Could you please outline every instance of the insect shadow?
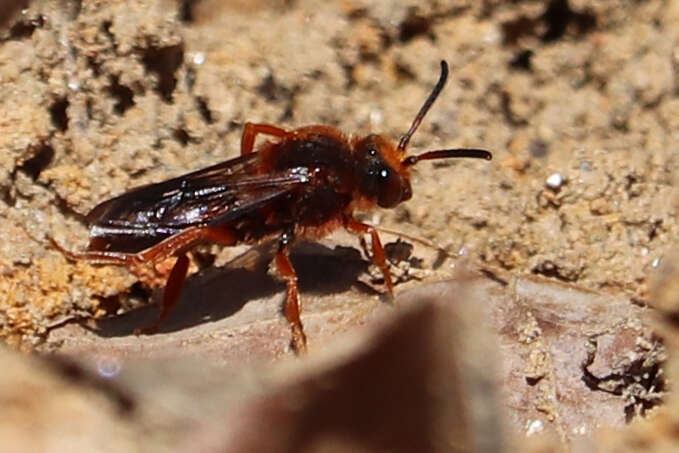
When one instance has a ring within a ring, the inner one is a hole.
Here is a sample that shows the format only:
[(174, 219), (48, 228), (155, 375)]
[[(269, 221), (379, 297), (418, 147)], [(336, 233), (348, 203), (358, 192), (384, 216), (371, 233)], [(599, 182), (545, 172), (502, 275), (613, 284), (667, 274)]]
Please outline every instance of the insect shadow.
[[(272, 304), (279, 304), (281, 311), (285, 292), (285, 284), (271, 276), (268, 271), (274, 249), (269, 243), (241, 254), (222, 267), (209, 267), (200, 271), (189, 278), (177, 306), (156, 333), (171, 333), (209, 322), (214, 322), (231, 316), (239, 311), (250, 301), (270, 298)], [(294, 247), (291, 258), (298, 273), (301, 292), (320, 295), (339, 294), (355, 289), (365, 294), (374, 295), (380, 293), (367, 284), (359, 281), (359, 277), (367, 272), (370, 263), (363, 258), (356, 248), (341, 246), (329, 247), (313, 242), (301, 242)], [(136, 329), (147, 325), (158, 317), (156, 304), (149, 304), (122, 314), (101, 319), (91, 331), (102, 337), (115, 337), (132, 335)], [(161, 291), (155, 291), (151, 301), (156, 302), (161, 296)]]

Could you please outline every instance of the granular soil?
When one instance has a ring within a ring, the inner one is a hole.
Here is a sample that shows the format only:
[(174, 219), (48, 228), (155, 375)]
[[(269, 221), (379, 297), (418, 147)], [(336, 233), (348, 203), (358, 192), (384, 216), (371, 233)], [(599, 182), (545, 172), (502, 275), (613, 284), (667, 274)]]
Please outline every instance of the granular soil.
[[(412, 180), (414, 198), (394, 209), (361, 213), (361, 219), (436, 243), (454, 258), (434, 259), (429, 249), (415, 243), (414, 257), (399, 267), (403, 283), (415, 288), (420, 280), (453, 278), (460, 267), (480, 268), (497, 275), (532, 276), (642, 306), (653, 303), (650, 283), (670, 255), (678, 232), (674, 183), (679, 145), (679, 3), (667, 0), (533, 1), (288, 1), (50, 1), (44, 0), (17, 11), (0, 32), (0, 256), (0, 338), (21, 349), (59, 350), (62, 341), (50, 340), (49, 333), (70, 321), (146, 312), (159, 293), (123, 269), (70, 262), (48, 245), (48, 235), (74, 251), (87, 245), (86, 213), (99, 202), (139, 185), (155, 182), (237, 156), (244, 122), (266, 122), (290, 128), (311, 124), (330, 124), (352, 134), (383, 133), (396, 139), (404, 132), (436, 80), (442, 58), (451, 66), (451, 80), (411, 142), (411, 151), (449, 147), (485, 148), (493, 152), (493, 161), (459, 160), (420, 164)], [(340, 235), (331, 236), (316, 253), (345, 257), (352, 263), (338, 285), (321, 287), (322, 298), (304, 293), (312, 308), (349, 290), (352, 280), (365, 282), (361, 297), (376, 301), (371, 271), (354, 239)], [(610, 348), (616, 334), (626, 338), (624, 351), (658, 356), (650, 321), (607, 325), (582, 340), (590, 346), (591, 387), (617, 389), (597, 373), (596, 348)], [(520, 316), (524, 335), (514, 339), (532, 353), (534, 370), (522, 370), (553, 394), (555, 379), (551, 354), (529, 333), (546, 329), (529, 309)], [(241, 252), (205, 246), (193, 258), (193, 268), (205, 270), (193, 278), (187, 298), (197, 300), (229, 288), (216, 287), (204, 294), (196, 287), (212, 278), (205, 264), (223, 264)], [(269, 279), (259, 296), (280, 307), (280, 285)], [(625, 364), (613, 361), (602, 368), (624, 375)], [(224, 317), (247, 306), (245, 299), (223, 312)], [(641, 414), (647, 408), (632, 405), (630, 410)], [(543, 415), (554, 409), (548, 400)]]

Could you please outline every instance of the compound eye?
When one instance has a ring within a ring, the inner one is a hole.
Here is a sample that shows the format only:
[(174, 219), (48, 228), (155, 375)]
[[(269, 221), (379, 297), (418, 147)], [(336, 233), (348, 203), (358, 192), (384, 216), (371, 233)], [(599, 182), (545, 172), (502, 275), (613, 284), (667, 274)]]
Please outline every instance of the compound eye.
[(403, 191), (401, 178), (389, 168), (383, 168), (378, 171), (379, 185), (378, 205), (385, 208), (389, 208), (398, 205), (403, 199)]

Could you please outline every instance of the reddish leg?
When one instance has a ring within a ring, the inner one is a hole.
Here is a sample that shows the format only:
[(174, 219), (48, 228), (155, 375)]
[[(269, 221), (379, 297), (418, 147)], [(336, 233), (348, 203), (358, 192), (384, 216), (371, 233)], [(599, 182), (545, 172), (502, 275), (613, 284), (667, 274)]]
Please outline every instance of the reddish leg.
[(241, 155), (247, 154), (253, 151), (255, 141), (257, 134), (264, 134), (282, 138), (288, 135), (287, 131), (281, 128), (267, 124), (258, 124), (247, 122), (244, 126), (241, 142)]
[(237, 241), (235, 235), (229, 231), (215, 227), (194, 227), (167, 238), (151, 247), (136, 253), (128, 253), (109, 251), (99, 251), (71, 252), (60, 246), (53, 238), (49, 238), (52, 245), (68, 258), (75, 261), (80, 260), (90, 261), (96, 264), (112, 264), (130, 267), (142, 264), (159, 262), (173, 255), (181, 252), (200, 242), (211, 242), (223, 245), (234, 245)]
[(171, 312), (176, 306), (179, 300), (184, 283), (187, 275), (189, 264), (189, 258), (184, 254), (180, 254), (173, 267), (168, 278), (164, 291), (160, 309), (161, 309), (158, 319), (151, 325), (141, 329), (137, 329), (135, 333), (140, 334), (150, 334), (156, 332), (161, 325), (165, 322)]
[(359, 235), (368, 233), (371, 235), (372, 249), (372, 257), (373, 261), (382, 271), (389, 297), (393, 299), (393, 285), (389, 268), (387, 262), (385, 252), (376, 229), (372, 226), (360, 222), (348, 216), (344, 221), (344, 226), (350, 233)]
[(182, 288), (185, 281), (189, 265), (189, 260), (183, 252), (199, 242), (211, 242), (223, 245), (234, 245), (237, 241), (236, 236), (228, 230), (216, 227), (189, 228), (185, 231), (170, 237), (147, 249), (137, 253), (126, 253), (102, 251), (93, 251), (78, 253), (67, 251), (50, 238), (51, 244), (68, 258), (74, 260), (86, 260), (101, 264), (113, 264), (125, 266), (133, 270), (140, 265), (157, 263), (175, 254), (178, 258), (173, 267), (168, 278), (161, 303), (161, 312), (159, 318), (153, 325), (138, 330), (137, 333), (154, 333), (167, 318), (179, 300)]
[(306, 352), (307, 348), (307, 342), (300, 316), (300, 310), (298, 284), (297, 274), (289, 258), (289, 245), (290, 237), (285, 233), (281, 239), (279, 251), (276, 256), (276, 265), (279, 273), (285, 281), (287, 286), (286, 290), (285, 315), (288, 322), (291, 328), (292, 336), (291, 346), (296, 353), (301, 354)]
[[(159, 317), (155, 323), (145, 328), (140, 329), (137, 333), (146, 334), (150, 334), (156, 332), (169, 316), (172, 311), (176, 306), (180, 298), (181, 292), (185, 282), (189, 265), (189, 260), (186, 255), (182, 253), (179, 256), (168, 277), (160, 307), (161, 311)], [(207, 227), (200, 230), (200, 240), (216, 243), (223, 245), (233, 245), (237, 242), (235, 236), (227, 230), (216, 228), (218, 227)]]

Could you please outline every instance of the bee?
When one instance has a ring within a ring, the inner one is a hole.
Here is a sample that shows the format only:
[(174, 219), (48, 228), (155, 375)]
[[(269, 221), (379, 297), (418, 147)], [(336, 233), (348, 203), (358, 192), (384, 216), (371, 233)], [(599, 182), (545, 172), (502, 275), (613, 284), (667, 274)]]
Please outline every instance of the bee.
[[(297, 275), (289, 256), (291, 246), (299, 238), (316, 240), (341, 227), (356, 235), (370, 235), (373, 261), (382, 272), (387, 293), (393, 298), (393, 284), (384, 250), (376, 228), (355, 219), (353, 213), (376, 207), (393, 208), (411, 198), (410, 168), (425, 160), (467, 157), (491, 160), (491, 153), (481, 149), (450, 149), (434, 150), (415, 155), (406, 155), (409, 141), (441, 92), (448, 78), (448, 64), (442, 60), (439, 80), (415, 117), (408, 131), (395, 143), (383, 135), (348, 136), (333, 126), (315, 125), (288, 130), (269, 124), (246, 123), (243, 130), (240, 156), (169, 180), (132, 189), (93, 208), (87, 216), (91, 239), (85, 252), (69, 252), (51, 239), (53, 245), (70, 260), (84, 260), (99, 264), (126, 266), (135, 273), (173, 257), (177, 258), (167, 278), (158, 321), (141, 332), (150, 333), (158, 328), (178, 302), (189, 266), (188, 251), (200, 243), (214, 243), (222, 246), (255, 245), (272, 239), (277, 241), (277, 250), (274, 258), (278, 274), (287, 283), (284, 313), (291, 330), (291, 346), (298, 353), (305, 352), (307, 341), (300, 315), (300, 301)], [(255, 148), (257, 136), (266, 136), (271, 138)]]

